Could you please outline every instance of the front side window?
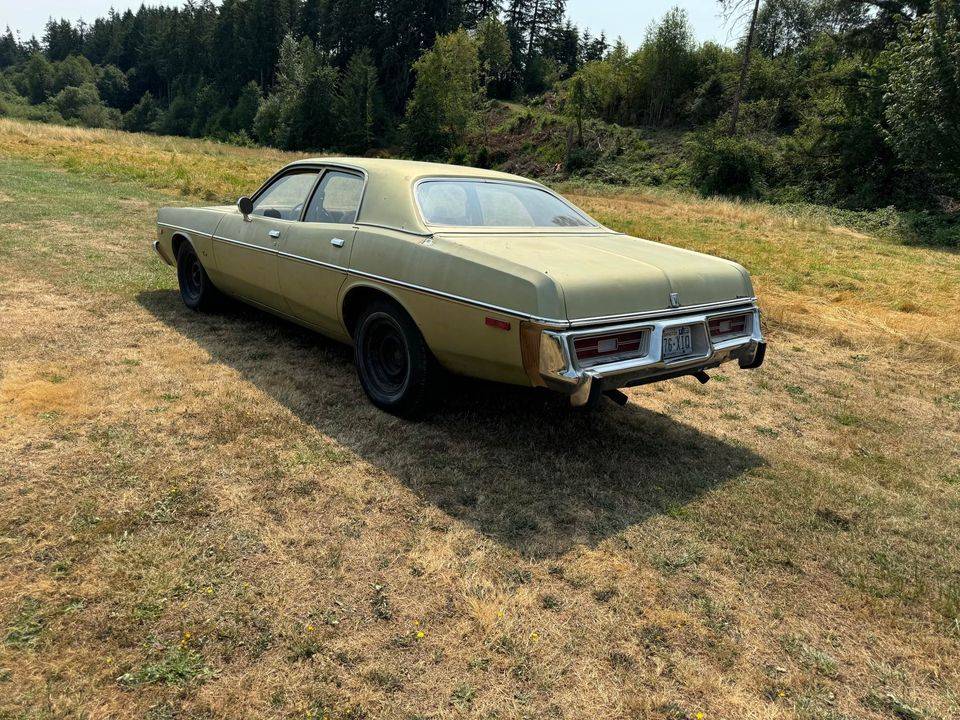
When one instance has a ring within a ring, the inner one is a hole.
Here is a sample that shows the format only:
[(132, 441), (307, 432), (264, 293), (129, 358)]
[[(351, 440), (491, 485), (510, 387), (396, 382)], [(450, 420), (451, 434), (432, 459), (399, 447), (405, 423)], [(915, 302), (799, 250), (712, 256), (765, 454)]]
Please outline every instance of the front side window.
[(416, 189), (417, 201), (426, 223), (436, 225), (475, 227), (586, 227), (594, 225), (585, 215), (558, 197), (540, 188), (513, 183), (464, 180), (429, 180), (420, 183)]
[(308, 206), (304, 220), (308, 222), (351, 224), (356, 221), (363, 188), (363, 178), (355, 174), (338, 171), (328, 171), (323, 177)]
[(289, 173), (277, 179), (260, 194), (254, 202), (253, 209), (253, 214), (271, 218), (287, 220), (298, 220), (308, 194), (318, 175), (317, 171)]

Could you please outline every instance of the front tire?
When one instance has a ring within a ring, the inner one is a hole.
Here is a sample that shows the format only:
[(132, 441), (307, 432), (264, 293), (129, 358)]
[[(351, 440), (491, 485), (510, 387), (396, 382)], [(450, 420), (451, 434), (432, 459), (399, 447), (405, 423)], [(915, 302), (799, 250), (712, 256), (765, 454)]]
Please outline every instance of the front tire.
[(177, 275), (181, 298), (187, 307), (195, 311), (209, 310), (215, 302), (218, 294), (201, 263), (197, 254), (190, 242), (184, 242), (179, 249), (177, 257)]
[(373, 404), (386, 412), (410, 419), (421, 417), (430, 405), (438, 373), (438, 367), (418, 328), (409, 315), (396, 305), (386, 301), (376, 301), (363, 310), (356, 325), (355, 342), (355, 364), (362, 387)]

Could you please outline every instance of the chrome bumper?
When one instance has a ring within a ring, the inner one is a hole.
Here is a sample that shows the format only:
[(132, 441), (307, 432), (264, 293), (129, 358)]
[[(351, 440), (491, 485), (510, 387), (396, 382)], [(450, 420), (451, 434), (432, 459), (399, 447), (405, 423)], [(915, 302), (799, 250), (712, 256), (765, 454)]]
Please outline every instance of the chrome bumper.
[[(540, 338), (539, 357), (540, 376), (546, 386), (569, 395), (573, 405), (586, 404), (592, 389), (606, 390), (642, 384), (696, 373), (732, 360), (738, 360), (741, 367), (750, 368), (760, 366), (765, 352), (765, 343), (761, 332), (759, 307), (752, 304), (735, 309), (649, 320), (644, 322), (564, 331), (543, 330)], [(644, 331), (641, 356), (619, 361), (589, 365), (579, 363), (573, 349), (575, 339), (600, 333)], [(690, 326), (694, 342), (694, 354), (674, 359), (663, 359), (662, 354), (662, 339), (664, 330), (679, 326)], [(709, 319), (751, 313), (750, 333), (727, 339), (711, 340), (708, 323)]]
[(159, 240), (154, 240), (152, 244), (155, 251), (165, 263), (171, 266), (176, 266), (176, 263), (167, 258), (162, 249)]

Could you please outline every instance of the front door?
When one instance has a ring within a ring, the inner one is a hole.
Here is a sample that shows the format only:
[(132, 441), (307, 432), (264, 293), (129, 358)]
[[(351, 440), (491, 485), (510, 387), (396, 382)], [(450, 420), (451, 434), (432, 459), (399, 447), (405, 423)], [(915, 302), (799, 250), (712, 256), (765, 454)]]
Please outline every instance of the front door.
[(254, 210), (246, 219), (239, 214), (226, 216), (218, 226), (213, 244), (216, 268), (224, 290), (270, 308), (283, 312), (287, 311), (280, 289), (278, 274), (278, 251), (285, 234), (296, 228), (308, 195), (318, 176), (316, 169), (292, 170), (277, 178), (254, 198)]
[(338, 309), (339, 291), (346, 277), (354, 237), (357, 230), (355, 224), (364, 185), (363, 177), (359, 174), (339, 169), (328, 169), (324, 173), (308, 203), (302, 222), (295, 223), (281, 237), (279, 260), (279, 276), (280, 290), (286, 300), (290, 312), (299, 319), (331, 334), (342, 334)]

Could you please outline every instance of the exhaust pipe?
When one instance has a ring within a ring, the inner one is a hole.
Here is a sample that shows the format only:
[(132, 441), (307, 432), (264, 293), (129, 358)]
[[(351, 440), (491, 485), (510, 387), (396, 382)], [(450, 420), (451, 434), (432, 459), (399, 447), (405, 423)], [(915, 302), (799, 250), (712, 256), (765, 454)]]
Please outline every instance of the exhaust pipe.
[(623, 406), (627, 404), (630, 398), (624, 393), (616, 389), (605, 390), (603, 394), (618, 405)]

